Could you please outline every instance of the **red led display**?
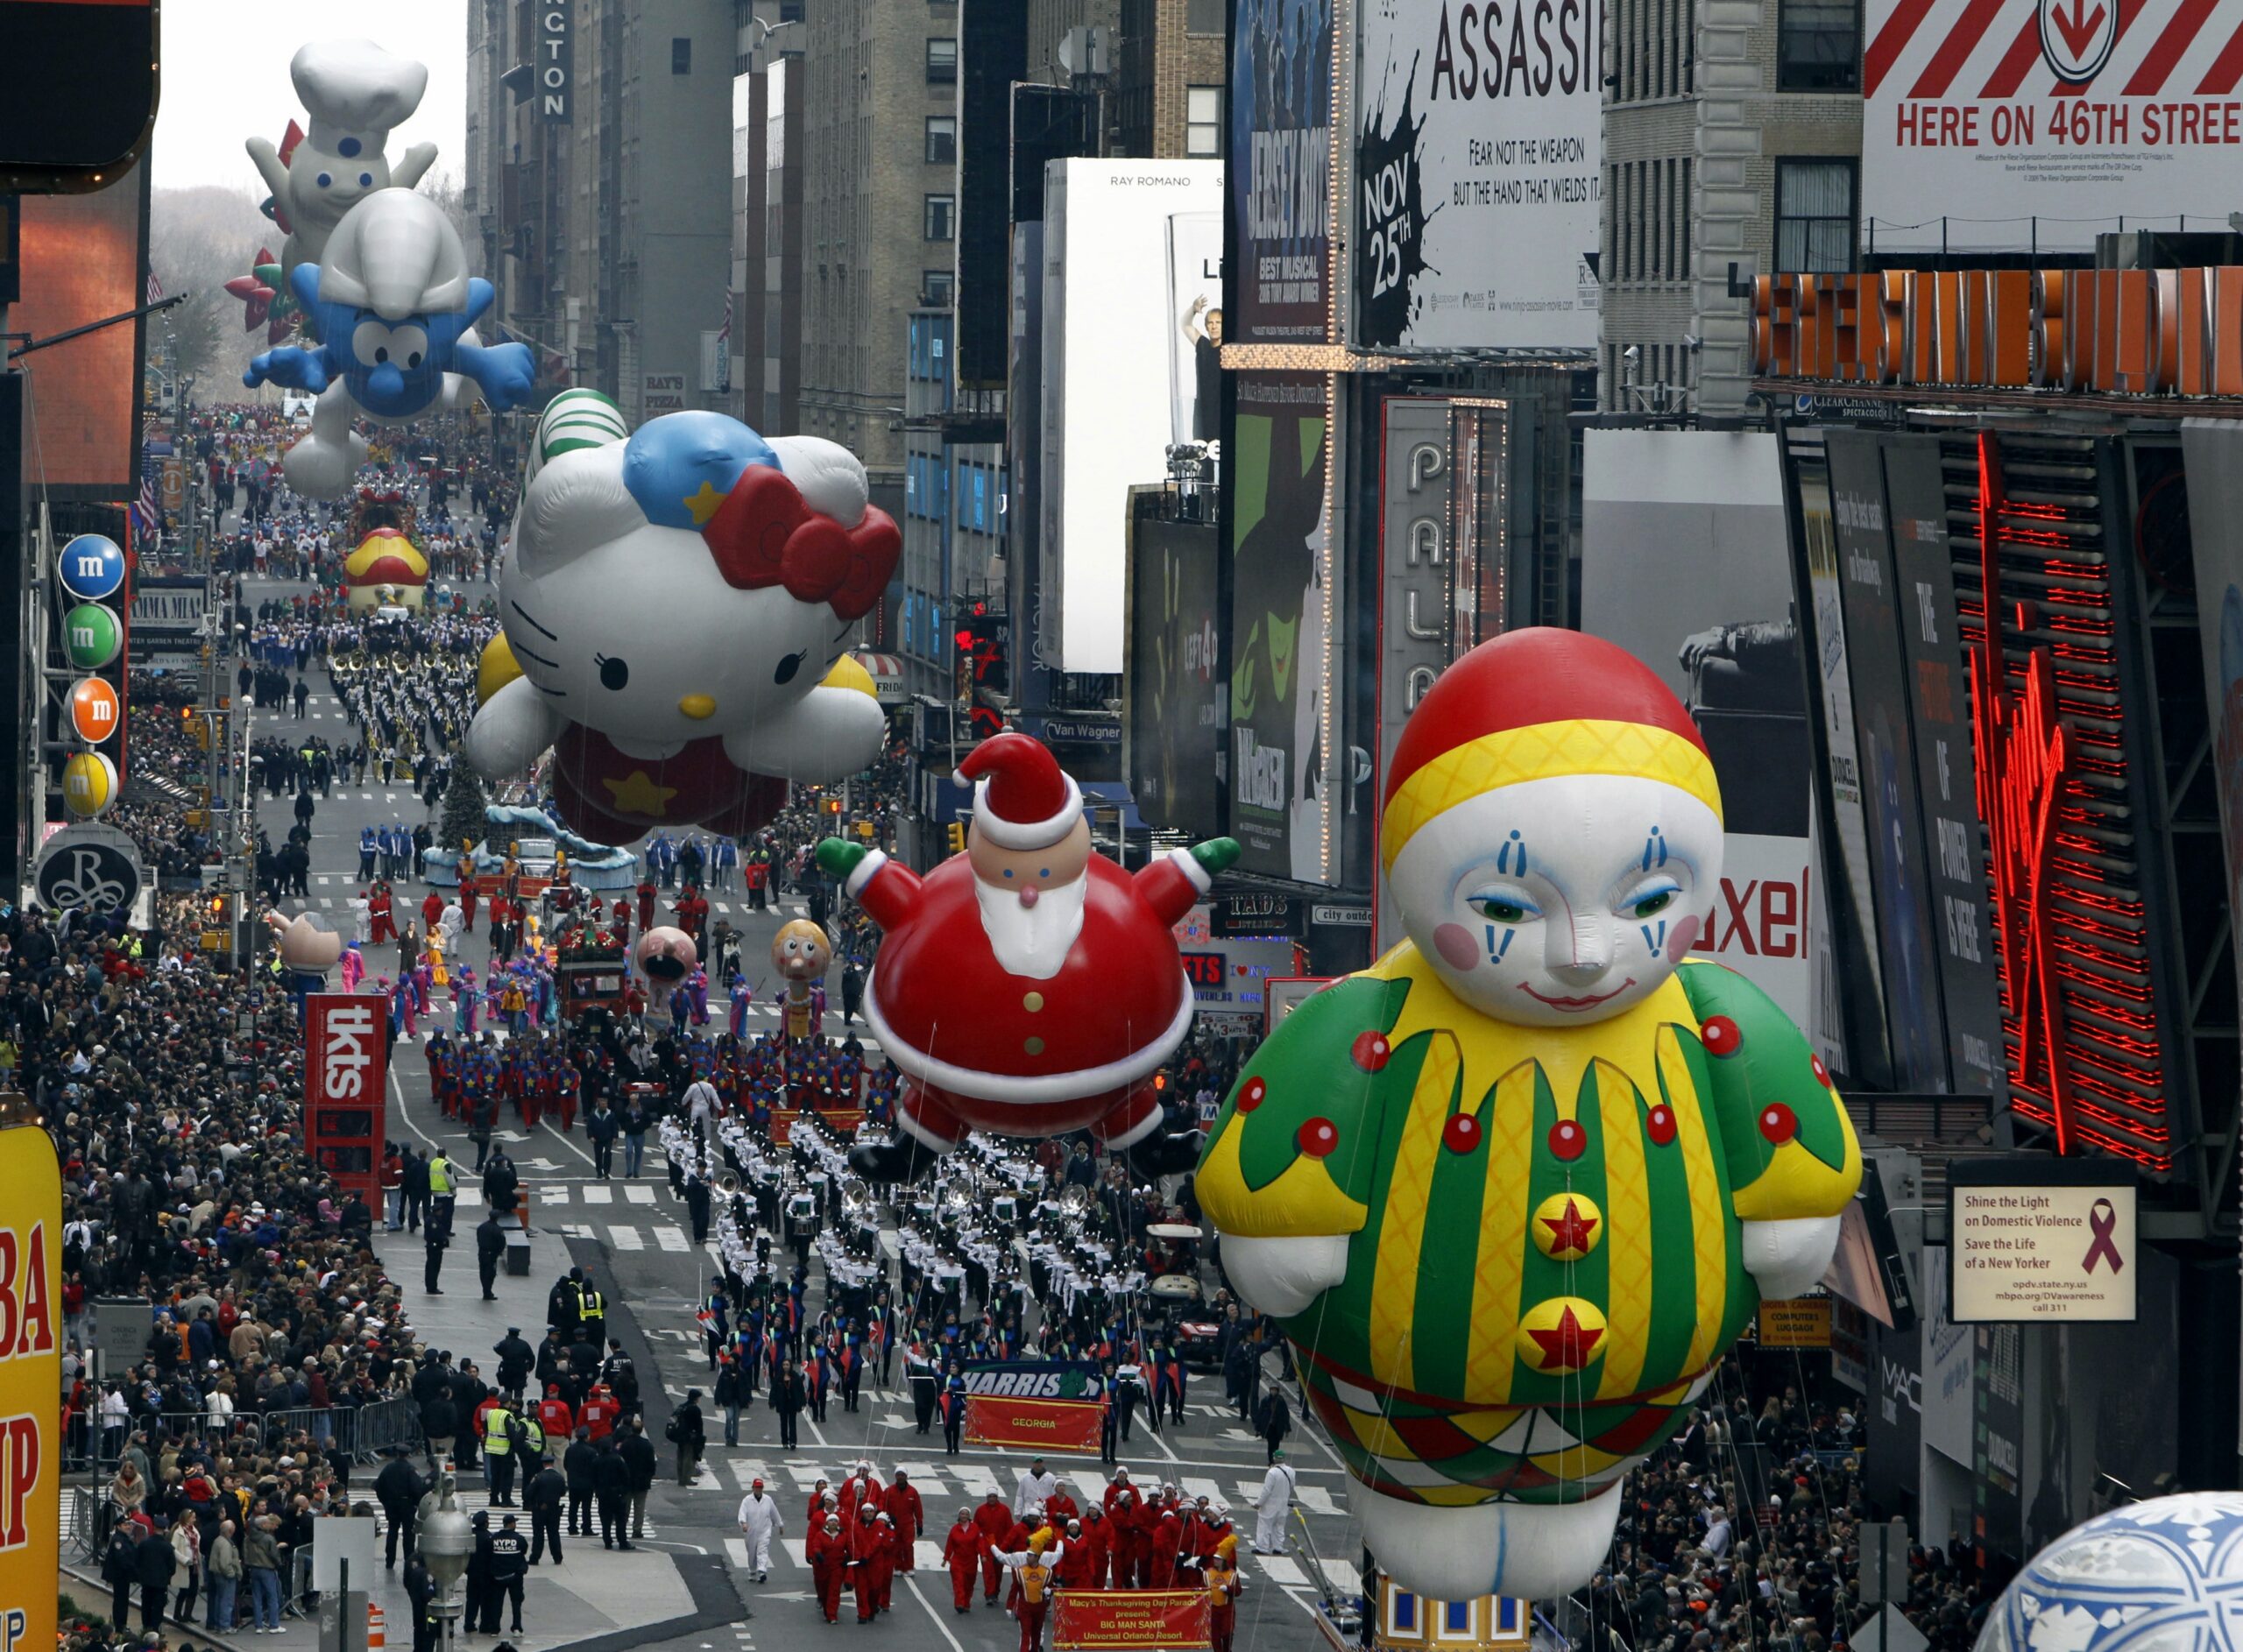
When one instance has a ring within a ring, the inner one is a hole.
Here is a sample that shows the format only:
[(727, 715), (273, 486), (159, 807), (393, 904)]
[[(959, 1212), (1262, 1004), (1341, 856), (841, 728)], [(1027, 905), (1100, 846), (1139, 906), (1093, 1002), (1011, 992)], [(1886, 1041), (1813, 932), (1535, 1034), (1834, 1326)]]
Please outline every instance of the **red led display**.
[(2069, 507), (2039, 476), (2011, 495), (2000, 437), (1988, 431), (1976, 439), (1979, 600), (1975, 609), (1958, 589), (1969, 652), (1977, 801), (1986, 828), (2003, 1006), (2006, 1063), (2013, 1112), (2052, 1131), (2060, 1153), (2111, 1152), (2162, 1173), (2174, 1166), (2147, 920), (2123, 847), (2134, 824), (2127, 798), (2125, 710), (2120, 702), (2110, 568), (2080, 549), (2101, 550), (2083, 498)]

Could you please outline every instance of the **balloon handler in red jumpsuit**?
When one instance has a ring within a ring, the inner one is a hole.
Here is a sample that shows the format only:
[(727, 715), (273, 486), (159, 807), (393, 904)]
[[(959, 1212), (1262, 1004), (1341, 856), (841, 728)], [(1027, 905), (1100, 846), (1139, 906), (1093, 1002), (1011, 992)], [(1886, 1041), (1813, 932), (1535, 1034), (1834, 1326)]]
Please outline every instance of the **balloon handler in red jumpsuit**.
[(1041, 742), (1015, 731), (983, 741), (955, 771), (977, 785), (967, 848), (921, 878), (877, 850), (831, 837), (818, 845), (817, 860), (885, 932), (864, 996), (864, 1013), (888, 1059), (906, 1076), (895, 1140), (854, 1147), (852, 1166), (869, 1181), (910, 1182), (973, 1129), (1030, 1139), (1086, 1128), (1145, 1176), (1191, 1169), (1203, 1138), (1198, 1130), (1165, 1133), (1153, 1077), (1189, 1031), (1194, 1004), (1171, 930), (1240, 851), (1227, 837), (1171, 851), (1131, 874), (1093, 851), (1079, 789)]

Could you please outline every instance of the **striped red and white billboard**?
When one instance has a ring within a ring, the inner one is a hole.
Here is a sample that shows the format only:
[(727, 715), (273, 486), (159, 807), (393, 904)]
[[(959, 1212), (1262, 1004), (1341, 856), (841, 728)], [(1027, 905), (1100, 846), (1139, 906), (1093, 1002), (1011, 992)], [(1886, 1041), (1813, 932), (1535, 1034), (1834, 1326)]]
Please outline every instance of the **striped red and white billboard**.
[(2074, 251), (2091, 247), (2096, 234), (2126, 229), (2225, 230), (2243, 140), (2243, 0), (1864, 0), (1863, 79), (1865, 97), (1861, 215), (1879, 253), (1915, 249)]

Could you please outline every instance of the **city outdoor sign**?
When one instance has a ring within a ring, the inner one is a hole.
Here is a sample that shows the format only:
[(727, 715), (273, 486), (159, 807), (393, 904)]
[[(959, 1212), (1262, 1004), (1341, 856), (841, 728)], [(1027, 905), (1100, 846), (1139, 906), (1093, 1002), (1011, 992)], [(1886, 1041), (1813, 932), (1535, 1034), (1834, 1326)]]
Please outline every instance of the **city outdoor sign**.
[(1760, 378), (1858, 385), (1987, 390), (2040, 390), (2124, 396), (2243, 397), (2243, 265), (2156, 270), (2041, 270), (1888, 271), (1864, 275), (1780, 273), (1757, 278), (1753, 302), (1752, 363)]

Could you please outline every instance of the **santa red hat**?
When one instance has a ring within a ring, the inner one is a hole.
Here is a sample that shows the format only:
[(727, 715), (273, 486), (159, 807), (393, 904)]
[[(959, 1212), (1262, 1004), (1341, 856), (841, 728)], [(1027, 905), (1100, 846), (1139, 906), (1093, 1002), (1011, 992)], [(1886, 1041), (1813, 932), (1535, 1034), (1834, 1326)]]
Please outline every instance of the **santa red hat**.
[(1633, 653), (1603, 639), (1558, 628), (1532, 627), (1506, 633), (1475, 646), (1444, 672), (1409, 717), (1390, 765), (1382, 813), (1380, 858), (1389, 869), (1415, 830), (1457, 802), (1501, 786), (1559, 774), (1639, 774), (1665, 781), (1701, 799), (1719, 819), (1723, 810), (1712, 764), (1690, 713), (1663, 680)]
[(1083, 810), (1079, 788), (1044, 745), (1025, 733), (1009, 730), (987, 738), (959, 762), (955, 772), (959, 777), (977, 781), (974, 801), (974, 830), (1004, 850), (1028, 851), (1056, 845), (1072, 830)]

